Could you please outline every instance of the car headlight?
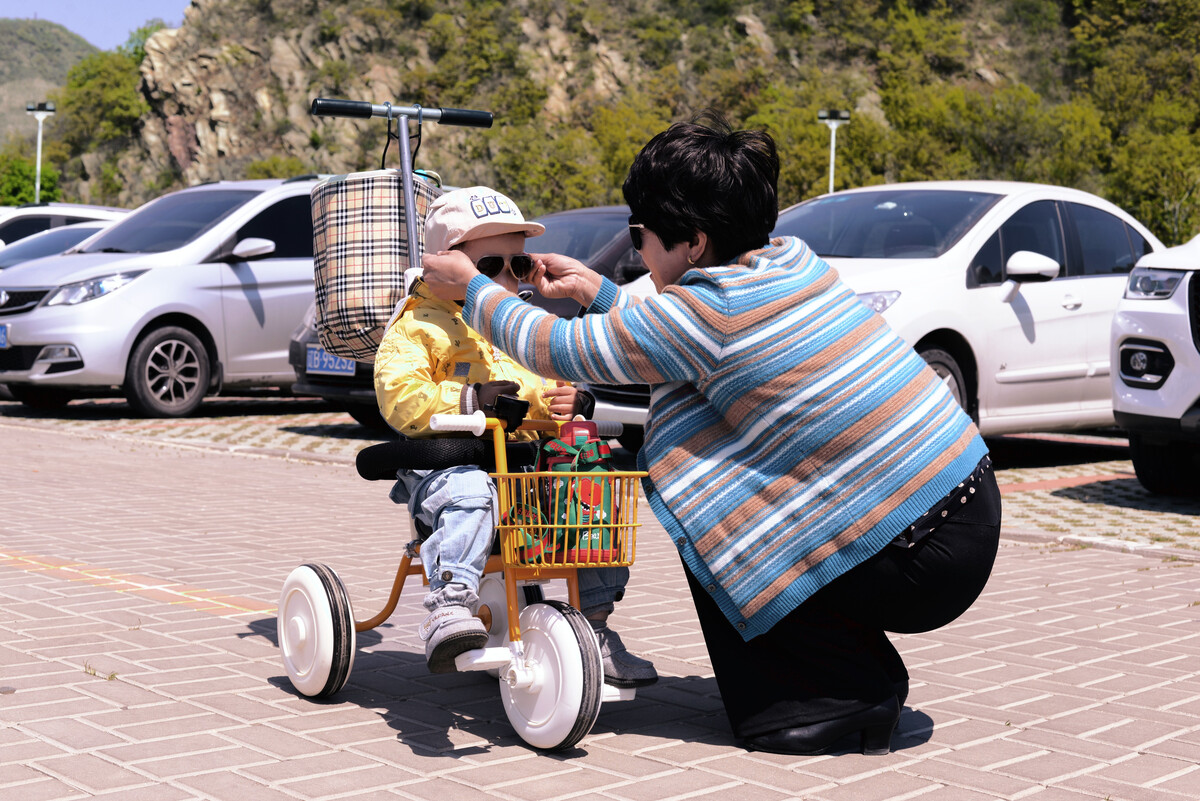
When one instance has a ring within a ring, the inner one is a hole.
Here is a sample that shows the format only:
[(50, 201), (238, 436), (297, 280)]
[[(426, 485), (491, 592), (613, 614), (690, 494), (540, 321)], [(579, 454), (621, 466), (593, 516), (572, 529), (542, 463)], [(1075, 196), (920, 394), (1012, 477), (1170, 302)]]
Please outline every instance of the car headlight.
[(46, 306), (63, 305), (75, 305), (111, 294), (147, 271), (141, 270), (114, 274), (63, 285), (53, 292), (46, 302)]
[(877, 313), (881, 313), (887, 310), (902, 294), (898, 291), (888, 291), (884, 292), (877, 292), (859, 293), (857, 296), (864, 304)]
[(1124, 297), (1130, 299), (1165, 299), (1170, 298), (1184, 276), (1185, 272), (1144, 267), (1140, 267), (1135, 269), (1130, 273)]

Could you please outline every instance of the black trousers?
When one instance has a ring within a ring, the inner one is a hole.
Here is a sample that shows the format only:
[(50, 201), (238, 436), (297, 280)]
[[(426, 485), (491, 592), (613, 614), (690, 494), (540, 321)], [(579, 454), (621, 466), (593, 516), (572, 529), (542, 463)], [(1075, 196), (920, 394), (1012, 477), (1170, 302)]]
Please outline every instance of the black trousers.
[(1001, 517), (1000, 495), (993, 473), (988, 470), (970, 502), (951, 510), (935, 531), (909, 549), (888, 544), (878, 554), (827, 585), (765, 633), (746, 642), (684, 565), (716, 679), (733, 732), (739, 738), (848, 716), (894, 697), (897, 684), (909, 678), (903, 661), (885, 632), (913, 633), (938, 629), (961, 615), (983, 591), (997, 554)]

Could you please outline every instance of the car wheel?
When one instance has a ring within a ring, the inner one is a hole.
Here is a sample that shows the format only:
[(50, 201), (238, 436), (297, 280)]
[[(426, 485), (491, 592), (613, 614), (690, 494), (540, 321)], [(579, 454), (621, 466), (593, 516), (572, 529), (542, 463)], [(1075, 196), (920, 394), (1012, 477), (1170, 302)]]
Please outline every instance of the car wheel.
[(962, 372), (953, 356), (944, 350), (937, 348), (929, 348), (918, 353), (941, 380), (961, 407), (970, 414), (971, 410), (966, 387)]
[(358, 423), (367, 428), (380, 433), (395, 434), (394, 430), (388, 425), (377, 406), (369, 404), (351, 403), (344, 403), (345, 411)]
[(1187, 497), (1200, 497), (1200, 486), (1195, 479), (1197, 472), (1196, 458), (1189, 448), (1167, 442), (1147, 440), (1138, 434), (1130, 433), (1129, 438), (1131, 460), (1138, 480), (1146, 490), (1154, 494)]
[(210, 366), (207, 351), (197, 336), (186, 329), (174, 326), (167, 326), (150, 332), (135, 346), (127, 367), (124, 389), (126, 397), (133, 408), (142, 415), (150, 417), (181, 417), (193, 413), (202, 402), (210, 381)]
[(75, 397), (70, 391), (59, 388), (27, 385), (8, 385), (8, 390), (15, 400), (32, 409), (39, 410), (56, 410), (64, 407)]

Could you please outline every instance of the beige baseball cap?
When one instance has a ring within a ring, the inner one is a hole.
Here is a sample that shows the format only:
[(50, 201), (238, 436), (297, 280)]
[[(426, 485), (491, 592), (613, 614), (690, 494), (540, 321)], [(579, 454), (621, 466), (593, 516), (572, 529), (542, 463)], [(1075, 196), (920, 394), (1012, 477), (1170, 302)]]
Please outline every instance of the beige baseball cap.
[(440, 196), (429, 206), (424, 229), (424, 246), (426, 254), (447, 250), (463, 242), (506, 233), (523, 233), (526, 237), (540, 236), (546, 228), (538, 222), (526, 222), (518, 207), (510, 198), (488, 187), (476, 186), (450, 191)]

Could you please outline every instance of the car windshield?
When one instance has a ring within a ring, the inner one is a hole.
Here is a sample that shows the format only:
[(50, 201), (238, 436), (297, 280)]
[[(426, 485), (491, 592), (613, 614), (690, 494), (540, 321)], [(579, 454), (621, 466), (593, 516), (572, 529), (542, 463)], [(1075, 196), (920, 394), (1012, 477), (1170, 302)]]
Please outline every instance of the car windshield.
[(256, 190), (211, 190), (207, 191), (180, 191), (153, 201), (122, 220), (86, 246), (80, 252), (156, 253), (170, 251), (188, 244), (213, 227), (237, 208), (260, 193)]
[(528, 242), (527, 246), (532, 252), (562, 254), (587, 263), (628, 226), (628, 213), (619, 211), (588, 213), (559, 213), (547, 215), (536, 220), (546, 226), (546, 233)]
[(821, 257), (900, 259), (905, 258), (935, 258), (950, 249), (1000, 198), (999, 194), (956, 190), (928, 189), (881, 189), (877, 191), (839, 193), (812, 199), (780, 214), (773, 236), (793, 236), (802, 239)]
[(97, 232), (103, 226), (69, 226), (53, 229), (19, 241), (0, 250), (0, 270), (25, 261), (61, 253)]

